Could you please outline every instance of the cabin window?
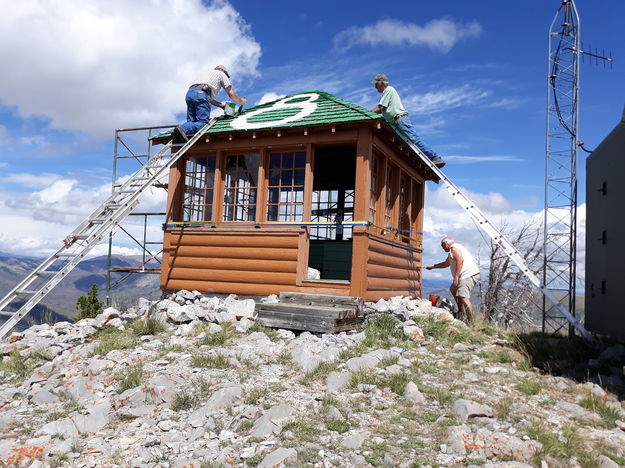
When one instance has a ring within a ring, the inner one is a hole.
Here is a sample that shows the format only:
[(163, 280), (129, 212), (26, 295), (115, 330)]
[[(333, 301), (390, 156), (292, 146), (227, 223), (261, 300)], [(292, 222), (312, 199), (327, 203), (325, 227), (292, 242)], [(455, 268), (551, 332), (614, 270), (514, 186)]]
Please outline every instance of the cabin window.
[(412, 183), (412, 194), (411, 217), (411, 229), (412, 231), (410, 236), (413, 240), (412, 243), (419, 245), (422, 238), (421, 228), (419, 218), (423, 208), (423, 198), (422, 193), (423, 187), (421, 183), (414, 181)]
[(255, 221), (256, 213), (259, 162), (260, 158), (258, 154), (242, 154), (240, 155), (230, 155), (226, 157), (226, 166), (224, 184), (224, 221)]
[(384, 228), (395, 228), (397, 225), (397, 221), (393, 215), (394, 213), (394, 209), (397, 196), (397, 189), (396, 184), (398, 169), (397, 167), (389, 164), (387, 169), (386, 186), (386, 194), (384, 216)]
[(401, 182), (399, 190), (399, 222), (398, 226), (399, 230), (398, 236), (400, 240), (406, 243), (410, 242), (411, 232), (410, 210), (411, 200), (411, 179), (406, 175), (401, 175)]
[(288, 152), (270, 153), (269, 158), (267, 213), (267, 221), (303, 221), (304, 188), (306, 153), (302, 151)]
[(187, 222), (200, 221), (208, 221), (212, 219), (214, 182), (216, 161), (215, 156), (209, 157), (192, 157), (187, 160), (185, 173), (183, 211), (183, 221)]
[(379, 157), (375, 156), (371, 159), (371, 186), (370, 188), (371, 192), (370, 196), (369, 215), (369, 221), (375, 224), (377, 221), (377, 205), (379, 198), (379, 178), (380, 162)]

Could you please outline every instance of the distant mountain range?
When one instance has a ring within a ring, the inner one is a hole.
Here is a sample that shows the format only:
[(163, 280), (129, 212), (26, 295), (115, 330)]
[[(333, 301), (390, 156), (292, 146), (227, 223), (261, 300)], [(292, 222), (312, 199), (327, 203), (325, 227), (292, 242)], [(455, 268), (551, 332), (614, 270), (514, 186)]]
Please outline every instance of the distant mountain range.
[[(72, 272), (57, 285), (27, 316), (17, 328), (24, 328), (32, 324), (52, 321), (73, 320), (78, 314), (76, 307), (76, 303), (79, 297), (85, 295), (94, 283), (98, 286), (100, 301), (105, 302), (108, 261), (107, 255), (84, 260), (77, 265)], [(112, 305), (123, 307), (134, 304), (139, 297), (154, 299), (160, 297), (159, 280), (159, 274), (131, 274), (111, 290), (111, 297)], [(20, 281), (37, 268), (44, 259), (8, 254), (0, 251), (0, 297), (2, 297), (15, 287)], [(141, 266), (141, 257), (125, 256), (112, 256), (112, 268), (129, 268)], [(121, 278), (126, 273), (112, 273), (112, 283)]]

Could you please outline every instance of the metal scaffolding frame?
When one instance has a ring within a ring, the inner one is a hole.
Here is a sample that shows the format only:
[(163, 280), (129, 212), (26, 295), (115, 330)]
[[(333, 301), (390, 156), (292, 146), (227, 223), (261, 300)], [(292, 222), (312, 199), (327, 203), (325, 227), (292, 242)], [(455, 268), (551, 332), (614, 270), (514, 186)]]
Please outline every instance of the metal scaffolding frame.
[[(161, 225), (165, 220), (165, 212), (131, 212), (126, 221), (138, 217), (142, 218), (142, 233), (140, 237), (131, 233), (127, 226), (119, 225), (119, 234), (109, 234), (108, 250), (107, 273), (106, 304), (111, 306), (111, 291), (130, 276), (134, 274), (160, 274), (160, 256), (162, 252), (162, 236), (157, 240), (148, 240), (148, 226), (160, 217), (162, 218)], [(121, 179), (134, 172), (141, 167), (146, 165), (153, 155), (152, 146), (149, 139), (156, 130), (170, 129), (176, 125), (157, 126), (120, 129), (115, 130), (112, 178), (112, 192), (116, 191), (124, 183)], [(142, 255), (141, 265), (137, 267), (119, 268), (113, 267), (112, 263), (114, 236), (123, 234), (141, 249)], [(154, 186), (167, 191), (167, 181), (162, 181)]]
[[(544, 287), (552, 292), (571, 315), (575, 318), (577, 191), (578, 106), (579, 94), (580, 26), (579, 17), (573, 0), (563, 0), (551, 24), (549, 34), (548, 79), (546, 137), (544, 229), (543, 266), (542, 277)], [(553, 333), (561, 332), (567, 325), (570, 336), (574, 333), (574, 329), (562, 312), (543, 297), (542, 310), (542, 332)]]

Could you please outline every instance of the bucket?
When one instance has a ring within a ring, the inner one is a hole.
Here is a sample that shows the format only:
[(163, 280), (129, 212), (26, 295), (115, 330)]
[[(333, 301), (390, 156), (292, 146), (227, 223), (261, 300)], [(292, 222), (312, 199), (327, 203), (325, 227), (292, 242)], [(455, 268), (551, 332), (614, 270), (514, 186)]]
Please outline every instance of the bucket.
[(236, 113), (236, 104), (232, 102), (226, 102), (225, 105), (224, 110), (224, 114), (227, 116), (234, 116)]
[(430, 294), (429, 296), (429, 300), (432, 304), (432, 306), (436, 306), (437, 303), (440, 296), (435, 294)]

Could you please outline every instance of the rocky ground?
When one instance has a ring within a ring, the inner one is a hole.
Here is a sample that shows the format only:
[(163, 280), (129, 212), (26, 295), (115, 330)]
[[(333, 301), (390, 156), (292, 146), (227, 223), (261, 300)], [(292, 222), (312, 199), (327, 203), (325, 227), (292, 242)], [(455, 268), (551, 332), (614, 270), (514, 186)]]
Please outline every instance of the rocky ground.
[(321, 336), (265, 328), (256, 322), (252, 300), (210, 298), (195, 292), (182, 291), (160, 301), (140, 300), (137, 306), (123, 312), (110, 308), (94, 319), (35, 326), (22, 333), (13, 333), (0, 347), (0, 466), (21, 467), (259, 467), (462, 467), (611, 467), (625, 465), (625, 408), (617, 393), (624, 387), (622, 372), (625, 349), (622, 345), (595, 347), (566, 340), (520, 337), (479, 324), (468, 327), (426, 301), (400, 298), (368, 305), (364, 331)]

